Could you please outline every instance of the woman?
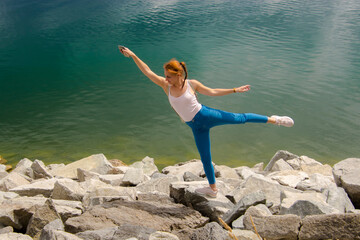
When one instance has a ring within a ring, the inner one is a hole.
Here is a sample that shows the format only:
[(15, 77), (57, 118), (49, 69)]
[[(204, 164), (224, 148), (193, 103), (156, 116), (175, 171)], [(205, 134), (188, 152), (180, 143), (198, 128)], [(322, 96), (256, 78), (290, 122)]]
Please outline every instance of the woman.
[(119, 46), (119, 50), (124, 56), (132, 58), (140, 70), (153, 82), (163, 88), (164, 92), (168, 95), (169, 102), (174, 109), (186, 124), (192, 129), (195, 140), (207, 178), (209, 183), (209, 187), (196, 189), (197, 193), (211, 197), (216, 197), (218, 191), (216, 187), (214, 169), (212, 163), (210, 147), (210, 142), (209, 129), (215, 126), (227, 124), (243, 124), (247, 122), (262, 123), (269, 123), (289, 127), (293, 126), (294, 122), (290, 117), (284, 116), (285, 117), (273, 116), (269, 117), (251, 113), (232, 113), (210, 108), (199, 103), (196, 97), (196, 91), (202, 94), (210, 96), (221, 96), (236, 93), (246, 92), (250, 90), (250, 85), (246, 85), (231, 89), (213, 89), (205, 86), (197, 80), (187, 80), (187, 69), (185, 63), (173, 59), (164, 64), (164, 71), (165, 77), (159, 76), (152, 72), (150, 68), (131, 51), (127, 48)]

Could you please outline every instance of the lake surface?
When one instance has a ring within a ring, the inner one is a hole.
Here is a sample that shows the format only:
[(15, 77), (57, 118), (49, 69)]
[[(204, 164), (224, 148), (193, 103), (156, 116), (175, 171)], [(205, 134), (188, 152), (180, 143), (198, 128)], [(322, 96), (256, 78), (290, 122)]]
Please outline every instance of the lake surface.
[(1, 0), (0, 5), (0, 155), (14, 163), (25, 157), (42, 160), (46, 163), (62, 162), (66, 163), (98, 153), (104, 153), (108, 159), (117, 158), (129, 163), (140, 160), (147, 155), (154, 158), (159, 167), (199, 157), (190, 128), (181, 122), (170, 106), (162, 89), (143, 76), (131, 59), (123, 57), (117, 50), (118, 43), (129, 47), (158, 74), (163, 74), (162, 64), (173, 58), (187, 62), (190, 79), (195, 79), (212, 88), (231, 88), (247, 84), (253, 86), (250, 92), (219, 97), (200, 96), (200, 102), (208, 106), (234, 112), (252, 112), (267, 115), (290, 115), (295, 121), (295, 126), (291, 128), (260, 124), (235, 125), (216, 127), (211, 131), (213, 160), (217, 164), (225, 164), (231, 166), (250, 165), (269, 161), (278, 149), (284, 149), (299, 155), (306, 155), (329, 165), (349, 157), (360, 157), (360, 0), (297, 0), (289, 1), (271, 0), (211, 1), (129, 0), (116, 1), (110, 0), (54, 0), (50, 1), (20, 0)]

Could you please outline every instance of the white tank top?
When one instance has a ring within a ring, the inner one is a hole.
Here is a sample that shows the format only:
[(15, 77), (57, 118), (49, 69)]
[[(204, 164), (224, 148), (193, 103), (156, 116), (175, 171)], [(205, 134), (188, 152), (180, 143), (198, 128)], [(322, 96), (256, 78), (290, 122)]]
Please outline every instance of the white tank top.
[(169, 93), (168, 95), (169, 101), (171, 105), (181, 118), (186, 122), (191, 121), (200, 110), (202, 106), (198, 101), (195, 95), (190, 91), (191, 87), (188, 79), (186, 85), (187, 89), (186, 90), (181, 96), (177, 97), (171, 96), (170, 90), (170, 86), (169, 89)]

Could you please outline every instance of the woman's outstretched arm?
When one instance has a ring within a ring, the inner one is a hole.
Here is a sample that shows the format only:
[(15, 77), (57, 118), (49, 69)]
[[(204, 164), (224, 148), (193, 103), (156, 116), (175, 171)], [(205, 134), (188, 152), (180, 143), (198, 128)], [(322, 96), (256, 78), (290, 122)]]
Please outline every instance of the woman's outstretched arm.
[(218, 89), (220, 88), (214, 89), (210, 88), (204, 85), (200, 82), (196, 80), (191, 80), (192, 85), (193, 85), (195, 90), (199, 92), (201, 94), (211, 96), (222, 96), (230, 94), (235, 93), (245, 92), (250, 90), (250, 85), (246, 85), (230, 89)]
[(144, 74), (146, 76), (152, 81), (156, 84), (160, 86), (164, 89), (166, 88), (167, 84), (164, 77), (159, 76), (152, 71), (148, 66), (129, 49), (121, 46), (119, 46), (119, 50), (123, 55), (127, 57), (131, 57), (134, 61), (138, 67)]

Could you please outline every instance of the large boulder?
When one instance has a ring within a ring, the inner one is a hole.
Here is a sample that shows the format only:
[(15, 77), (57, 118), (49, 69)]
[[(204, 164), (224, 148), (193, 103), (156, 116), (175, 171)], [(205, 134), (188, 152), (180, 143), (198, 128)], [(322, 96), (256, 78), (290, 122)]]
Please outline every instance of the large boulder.
[(38, 207), (36, 208), (35, 212), (30, 219), (29, 224), (28, 223), (26, 234), (34, 238), (35, 239), (39, 239), (41, 234), (42, 229), (49, 223), (53, 221), (59, 219), (60, 221), (60, 217), (55, 208), (53, 201), (50, 199), (48, 199), (45, 204), (44, 206)]
[(195, 159), (190, 161), (182, 163), (179, 163), (173, 166), (168, 166), (164, 168), (163, 167), (162, 173), (169, 175), (173, 175), (178, 177), (178, 179), (182, 181), (183, 180), (183, 176), (185, 172), (190, 172), (199, 177), (203, 169), (203, 166), (200, 160), (195, 160)]
[(82, 201), (84, 194), (85, 196), (86, 191), (83, 189), (79, 183), (73, 180), (69, 179), (60, 179), (55, 182), (53, 191), (51, 197), (54, 199), (72, 200), (75, 201)]
[(33, 171), (34, 177), (35, 179), (46, 178), (53, 178), (53, 176), (47, 169), (45, 165), (42, 161), (38, 160), (36, 160), (32, 163), (31, 168)]
[(302, 219), (302, 224), (299, 235), (300, 240), (326, 239), (349, 239), (353, 240), (360, 239), (360, 214), (331, 214), (327, 215), (320, 215), (308, 216)]
[(126, 172), (122, 180), (122, 185), (125, 186), (135, 186), (146, 180), (146, 177), (144, 173), (142, 168), (138, 168), (130, 167)]
[(71, 163), (66, 165), (65, 167), (55, 169), (50, 171), (50, 174), (61, 177), (76, 179), (77, 177), (77, 168), (81, 168), (85, 170), (95, 172), (101, 174), (108, 174), (109, 171), (113, 168), (111, 164), (106, 158), (103, 154), (96, 154)]
[(205, 225), (205, 226), (194, 231), (190, 238), (192, 240), (229, 240), (231, 239), (229, 233), (221, 227), (218, 223), (214, 222), (212, 222)]
[(0, 239), (3, 240), (32, 240), (34, 239), (29, 236), (24, 234), (23, 234), (11, 232), (12, 233), (8, 233), (0, 234)]
[(15, 168), (12, 172), (16, 172), (23, 175), (27, 176), (33, 179), (34, 178), (34, 174), (32, 169), (31, 167), (33, 163), (32, 161), (26, 158), (25, 158), (21, 160), (20, 160), (18, 164), (17, 164)]
[(12, 172), (0, 180), (0, 191), (8, 191), (13, 188), (23, 185), (29, 184), (30, 182), (21, 174), (14, 172)]
[(137, 191), (144, 193), (147, 192), (159, 192), (164, 193), (168, 195), (170, 194), (170, 184), (173, 182), (179, 181), (178, 180), (176, 177), (172, 176), (167, 176), (167, 177), (151, 179), (152, 180), (147, 181), (136, 186)]
[(23, 185), (11, 189), (8, 191), (16, 193), (22, 196), (35, 196), (40, 194), (46, 197), (50, 197), (51, 194), (54, 188), (55, 182), (57, 181), (54, 177), (50, 179), (38, 181), (35, 181), (29, 184)]
[(144, 174), (148, 176), (150, 176), (155, 173), (158, 172), (159, 172), (157, 167), (154, 162), (154, 159), (147, 156), (140, 162), (136, 162), (129, 166), (132, 167), (136, 168), (140, 168), (142, 169)]
[(175, 182), (171, 183), (170, 188), (170, 195), (177, 203), (181, 203), (187, 206), (190, 206), (201, 213), (205, 216), (210, 218), (213, 221), (218, 221), (218, 217), (222, 217), (223, 215), (234, 207), (234, 204), (227, 198), (223, 195), (221, 191), (225, 188), (223, 183), (219, 180), (217, 183), (219, 190), (216, 198), (210, 198), (199, 194), (194, 190), (205, 186), (209, 186), (207, 182), (202, 181), (200, 182)]
[(280, 172), (274, 172), (268, 175), (271, 179), (276, 181), (280, 183), (281, 185), (288, 186), (294, 188), (302, 181), (308, 178), (308, 174), (302, 171), (294, 170), (290, 169), (292, 170), (284, 170)]
[(360, 158), (348, 158), (334, 165), (333, 172), (334, 177), (336, 182), (339, 187), (343, 187), (349, 196), (351, 200), (355, 207), (356, 208), (360, 208), (360, 168), (356, 166), (360, 166)]
[(277, 151), (263, 171), (268, 172), (272, 171), (272, 169), (274, 165), (278, 160), (282, 159), (283, 161), (287, 161), (296, 158), (298, 158), (298, 156), (291, 153), (287, 151), (282, 150), (278, 150), (280, 151)]
[(239, 179), (240, 177), (237, 173), (237, 171), (233, 168), (231, 168), (225, 165), (217, 165), (216, 168), (217, 169), (219, 173), (219, 177), (228, 178)]
[(201, 215), (201, 214), (192, 209), (179, 204), (171, 203), (165, 203), (159, 204), (155, 202), (135, 201), (117, 200), (92, 207), (82, 215), (77, 217), (68, 219), (65, 223), (65, 228), (68, 232), (75, 233), (91, 230), (97, 230), (109, 227), (121, 226), (127, 224), (154, 229), (158, 231), (162, 231), (171, 232), (182, 229), (190, 229), (202, 226), (209, 220)]

